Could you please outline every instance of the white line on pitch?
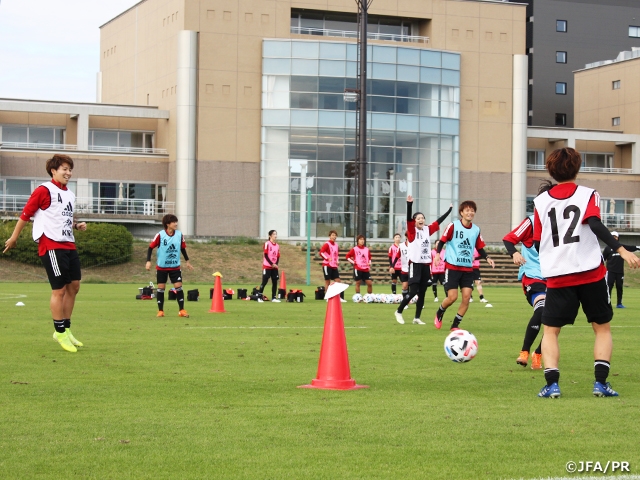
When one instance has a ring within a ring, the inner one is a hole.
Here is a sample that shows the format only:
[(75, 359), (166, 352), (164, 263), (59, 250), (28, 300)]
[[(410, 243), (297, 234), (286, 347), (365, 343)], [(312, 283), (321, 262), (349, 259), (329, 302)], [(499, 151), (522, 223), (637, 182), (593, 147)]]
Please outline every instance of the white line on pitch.
[[(299, 327), (289, 326), (195, 326), (193, 327), (185, 327), (185, 329), (320, 329), (325, 328), (322, 326), (303, 326)], [(364, 326), (354, 327), (345, 326), (344, 329), (365, 329), (369, 327)]]

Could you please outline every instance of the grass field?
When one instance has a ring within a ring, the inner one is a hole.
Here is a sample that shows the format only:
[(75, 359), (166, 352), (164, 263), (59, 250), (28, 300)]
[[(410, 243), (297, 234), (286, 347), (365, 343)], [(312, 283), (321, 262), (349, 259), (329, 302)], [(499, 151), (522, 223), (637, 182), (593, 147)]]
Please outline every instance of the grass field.
[[(348, 303), (343, 306), (352, 377), (371, 388), (345, 392), (297, 389), (316, 375), (326, 304), (312, 299), (312, 287), (302, 287), (308, 295), (304, 304), (280, 304), (232, 301), (226, 303), (227, 314), (209, 314), (208, 285), (185, 285), (200, 288), (202, 301), (186, 303), (192, 318), (178, 318), (176, 302), (166, 302), (167, 317), (157, 320), (155, 302), (134, 300), (138, 285), (83, 284), (76, 306), (72, 332), (87, 345), (76, 354), (65, 353), (51, 338), (53, 330), (48, 310), (49, 290), (47, 283), (4, 284), (0, 295), (2, 364), (0, 387), (0, 478), (143, 478), (476, 479), (566, 477), (567, 461), (628, 461), (633, 475), (640, 473), (640, 374), (635, 363), (640, 342), (640, 289), (625, 290), (626, 310), (614, 311), (614, 355), (610, 379), (620, 398), (593, 398), (593, 335), (582, 314), (561, 336), (561, 399), (552, 400), (535, 397), (544, 382), (542, 373), (515, 365), (530, 311), (519, 288), (484, 287), (493, 310), (473, 302), (462, 325), (478, 336), (480, 354), (468, 365), (449, 362), (441, 346), (447, 332), (434, 330), (431, 321), (436, 304), (428, 302), (423, 317), (427, 326), (399, 325), (393, 320), (393, 305)], [(453, 318), (452, 310), (445, 317), (445, 327)], [(404, 316), (412, 319), (412, 306)]]

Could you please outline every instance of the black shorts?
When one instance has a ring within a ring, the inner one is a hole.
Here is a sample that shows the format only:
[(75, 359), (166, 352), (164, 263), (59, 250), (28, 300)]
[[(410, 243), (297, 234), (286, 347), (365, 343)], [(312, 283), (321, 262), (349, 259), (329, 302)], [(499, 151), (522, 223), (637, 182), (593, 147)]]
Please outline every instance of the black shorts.
[(473, 271), (464, 271), (460, 270), (446, 269), (445, 272), (445, 280), (444, 287), (446, 291), (452, 289), (473, 288)]
[(325, 281), (326, 280), (334, 280), (340, 278), (340, 274), (338, 269), (327, 266), (323, 266), (323, 272)]
[(371, 272), (358, 271), (360, 270), (354, 269), (354, 279), (357, 281), (367, 281), (371, 280), (370, 273)]
[(556, 288), (547, 288), (544, 312), (542, 318), (542, 324), (554, 327), (561, 327), (565, 325), (573, 324), (578, 313), (578, 309), (581, 304), (589, 323), (605, 324), (611, 321), (613, 314), (608, 288), (604, 278), (596, 282), (575, 286)]
[(404, 272), (401, 272), (399, 276), (401, 282), (404, 283), (409, 281), (409, 274)]
[(402, 272), (401, 269), (394, 269), (394, 271), (391, 275), (392, 280), (396, 280), (400, 278), (401, 279)]
[(526, 288), (523, 284), (523, 290), (527, 300), (530, 305), (533, 306), (533, 297), (537, 294), (541, 293), (545, 293), (547, 289), (546, 284), (542, 282), (535, 282), (533, 283), (526, 286)]
[(409, 285), (417, 284), (424, 285), (431, 285), (431, 279), (430, 264), (416, 263), (410, 263), (409, 268), (409, 277), (408, 281)]
[(166, 284), (168, 277), (173, 285), (178, 282), (182, 282), (182, 277), (181, 270), (157, 270), (157, 284)]
[(58, 249), (49, 250), (42, 256), (40, 256), (41, 261), (45, 268), (52, 290), (60, 290), (73, 281), (81, 281), (81, 271), (79, 255), (76, 250)]
[(262, 277), (262, 285), (266, 285), (267, 284), (269, 280), (272, 280), (275, 284), (279, 278), (279, 270), (277, 269), (271, 269), (263, 268)]
[(432, 280), (433, 284), (437, 284), (438, 282), (442, 285), (444, 285), (445, 281), (445, 274), (444, 272), (442, 273), (432, 273)]
[(478, 269), (474, 268), (473, 271), (473, 280), (476, 281), (481, 281), (481, 276), (479, 267)]

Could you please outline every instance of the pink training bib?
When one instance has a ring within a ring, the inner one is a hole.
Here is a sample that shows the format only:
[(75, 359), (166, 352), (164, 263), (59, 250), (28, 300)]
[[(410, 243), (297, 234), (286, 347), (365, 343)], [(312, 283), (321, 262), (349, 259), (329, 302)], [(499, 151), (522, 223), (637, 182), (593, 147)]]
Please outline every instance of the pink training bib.
[[(273, 243), (270, 241), (266, 241), (264, 248), (264, 253), (266, 253), (270, 261), (274, 264), (278, 261), (279, 251), (279, 246), (277, 243)], [(263, 267), (268, 268), (272, 268), (272, 266), (263, 256)]]

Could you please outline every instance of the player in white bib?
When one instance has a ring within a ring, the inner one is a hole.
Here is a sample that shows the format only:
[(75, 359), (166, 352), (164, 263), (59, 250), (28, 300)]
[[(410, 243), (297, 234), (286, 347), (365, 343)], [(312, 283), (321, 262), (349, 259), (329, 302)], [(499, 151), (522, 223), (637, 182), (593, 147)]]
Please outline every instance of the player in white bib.
[(73, 160), (65, 155), (56, 154), (46, 162), (46, 171), (52, 179), (36, 188), (27, 202), (11, 236), (5, 243), (4, 253), (17, 245), (18, 236), (33, 216), (33, 239), (38, 245), (38, 254), (45, 268), (52, 290), (50, 305), (55, 330), (53, 337), (66, 351), (76, 352), (83, 344), (72, 335), (70, 328), (75, 299), (80, 287), (81, 274), (80, 259), (76, 249), (73, 230), (86, 230), (86, 223), (74, 221), (75, 194), (67, 188), (73, 169)]
[(581, 306), (595, 334), (594, 357), (595, 381), (592, 394), (596, 396), (619, 396), (607, 382), (612, 351), (612, 339), (610, 324), (613, 315), (608, 288), (605, 279), (606, 271), (600, 251), (598, 238), (615, 251), (633, 268), (639, 267), (639, 259), (619, 244), (600, 220), (599, 195), (595, 190), (575, 183), (582, 161), (580, 153), (572, 148), (562, 148), (552, 152), (546, 160), (546, 167), (550, 175), (558, 184), (549, 184), (548, 189), (534, 199), (534, 244), (539, 253), (541, 273), (547, 280), (547, 291), (542, 319), (544, 330), (542, 342), (542, 355), (544, 362), (546, 384), (537, 396), (549, 398), (560, 397), (559, 378), (559, 350), (558, 337), (563, 326), (573, 324)]

